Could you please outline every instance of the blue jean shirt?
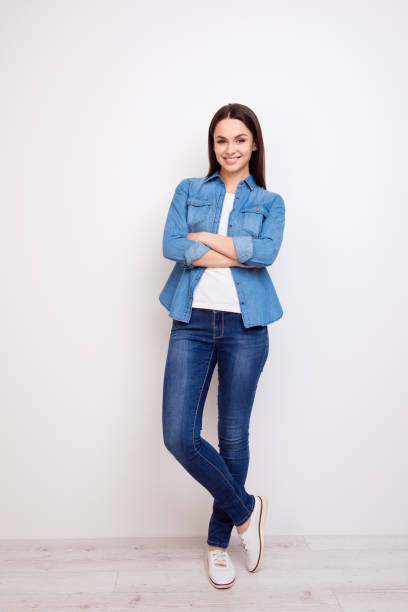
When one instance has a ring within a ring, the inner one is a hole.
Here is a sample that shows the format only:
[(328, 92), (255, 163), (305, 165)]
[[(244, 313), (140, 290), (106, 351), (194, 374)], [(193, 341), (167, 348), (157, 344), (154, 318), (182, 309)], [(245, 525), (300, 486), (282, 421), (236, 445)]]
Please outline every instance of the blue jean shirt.
[[(267, 268), (276, 260), (282, 242), (285, 219), (285, 207), (283, 198), (278, 194), (264, 189), (256, 184), (254, 177), (251, 173), (237, 185), (233, 207), (229, 215), (227, 235), (232, 237), (238, 260), (241, 264), (262, 266), (258, 268), (230, 267), (239, 299), (243, 323), (246, 328), (271, 323), (282, 317), (283, 311)], [(226, 189), (225, 184), (218, 170), (208, 177), (184, 179), (177, 185), (169, 209), (164, 229), (162, 244), (163, 256), (176, 262), (159, 296), (159, 300), (169, 312), (169, 316), (180, 321), (189, 322), (191, 313), (194, 290), (206, 268), (192, 264), (211, 248), (203, 243), (186, 238), (187, 233), (203, 231), (217, 233)]]

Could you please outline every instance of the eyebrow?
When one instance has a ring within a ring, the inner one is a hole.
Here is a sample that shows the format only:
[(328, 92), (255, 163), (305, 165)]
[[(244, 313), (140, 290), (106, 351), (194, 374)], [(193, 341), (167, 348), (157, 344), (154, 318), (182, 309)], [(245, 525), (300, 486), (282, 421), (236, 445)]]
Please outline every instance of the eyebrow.
[[(247, 134), (246, 134), (242, 133), (244, 134), (240, 134), (236, 136), (234, 137), (237, 138), (241, 136), (247, 136)], [(224, 136), (218, 135), (217, 134), (216, 138), (225, 138)]]

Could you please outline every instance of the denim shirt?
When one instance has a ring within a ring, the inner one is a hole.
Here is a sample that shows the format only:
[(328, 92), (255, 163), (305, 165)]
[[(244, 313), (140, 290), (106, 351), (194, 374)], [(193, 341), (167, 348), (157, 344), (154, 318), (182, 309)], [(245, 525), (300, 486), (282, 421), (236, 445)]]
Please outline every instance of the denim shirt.
[[(256, 184), (254, 177), (251, 173), (237, 185), (233, 207), (229, 215), (227, 235), (232, 237), (239, 264), (260, 266), (259, 268), (230, 267), (239, 299), (243, 323), (246, 328), (258, 325), (266, 325), (282, 317), (283, 311), (267, 268), (275, 261), (281, 246), (285, 220), (285, 207), (283, 198), (278, 194), (264, 189)], [(164, 229), (162, 244), (163, 256), (176, 262), (159, 296), (159, 300), (169, 312), (168, 316), (183, 322), (190, 322), (194, 290), (206, 268), (192, 264), (211, 248), (203, 243), (186, 238), (187, 233), (205, 231), (217, 234), (226, 187), (218, 170), (208, 177), (184, 179), (177, 185), (169, 209)]]

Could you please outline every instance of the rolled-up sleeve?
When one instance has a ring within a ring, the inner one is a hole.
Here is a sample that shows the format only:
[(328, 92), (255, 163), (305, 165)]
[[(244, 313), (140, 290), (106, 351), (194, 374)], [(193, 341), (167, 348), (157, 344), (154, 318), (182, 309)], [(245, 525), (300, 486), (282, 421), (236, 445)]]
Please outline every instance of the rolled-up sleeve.
[(236, 253), (237, 253), (237, 258), (239, 263), (243, 263), (252, 257), (253, 253), (253, 238), (250, 236), (233, 236), (233, 241)]
[(233, 240), (239, 263), (250, 266), (255, 265), (265, 267), (271, 265), (275, 260), (279, 252), (282, 243), (285, 221), (285, 206), (283, 198), (278, 194), (276, 194), (271, 206), (268, 216), (264, 219), (259, 238), (248, 236), (233, 236)]
[(193, 261), (199, 258), (211, 248), (199, 241), (193, 241), (194, 243), (185, 251), (184, 256), (185, 262), (189, 267)]
[(177, 185), (170, 205), (163, 234), (162, 246), (163, 256), (177, 262), (182, 263), (184, 267), (188, 269), (193, 268), (192, 261), (197, 259), (211, 249), (201, 241), (196, 241), (186, 238), (189, 231), (187, 221), (187, 210), (186, 212), (189, 183), (189, 179), (184, 179)]

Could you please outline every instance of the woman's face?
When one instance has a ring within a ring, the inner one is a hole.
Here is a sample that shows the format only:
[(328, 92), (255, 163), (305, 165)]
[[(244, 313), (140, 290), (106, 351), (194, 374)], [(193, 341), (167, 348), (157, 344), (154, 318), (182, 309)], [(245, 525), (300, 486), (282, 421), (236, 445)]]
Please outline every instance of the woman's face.
[(214, 131), (214, 151), (218, 162), (224, 171), (230, 173), (243, 173), (244, 170), (249, 175), (249, 163), (252, 153), (256, 148), (252, 134), (242, 121), (237, 119), (227, 118), (218, 122)]

